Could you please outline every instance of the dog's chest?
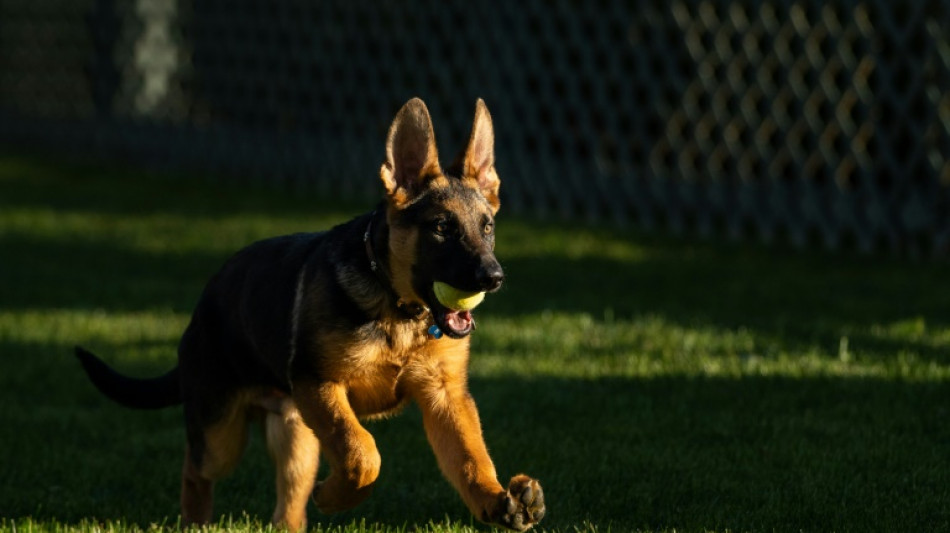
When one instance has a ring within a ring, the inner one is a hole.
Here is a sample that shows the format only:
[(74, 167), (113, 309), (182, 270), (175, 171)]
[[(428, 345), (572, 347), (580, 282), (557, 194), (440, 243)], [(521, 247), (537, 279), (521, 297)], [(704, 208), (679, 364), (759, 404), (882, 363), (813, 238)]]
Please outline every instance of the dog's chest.
[(339, 357), (332, 357), (328, 369), (334, 379), (346, 385), (349, 401), (358, 416), (382, 415), (400, 407), (406, 399), (406, 392), (401, 385), (407, 373), (426, 352), (425, 347), (429, 340), (424, 331), (413, 323), (399, 322), (391, 323), (383, 322), (370, 324), (362, 331), (356, 333), (346, 342), (337, 344), (340, 349)]

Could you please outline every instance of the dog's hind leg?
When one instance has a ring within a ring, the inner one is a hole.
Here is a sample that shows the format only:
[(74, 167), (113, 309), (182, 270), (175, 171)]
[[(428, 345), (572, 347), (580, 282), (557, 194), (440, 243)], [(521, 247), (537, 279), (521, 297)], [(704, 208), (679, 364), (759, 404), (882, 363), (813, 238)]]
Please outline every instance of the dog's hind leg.
[(302, 530), (306, 525), (306, 506), (314, 486), (318, 468), (319, 450), (319, 443), (313, 432), (303, 421), (292, 401), (288, 398), (283, 401), (279, 410), (275, 412), (268, 412), (265, 421), (265, 427), (267, 446), (276, 467), (277, 502), (273, 517), (275, 525), (282, 526), (293, 532)]
[(210, 522), (212, 516), (213, 500), (213, 481), (205, 478), (200, 474), (200, 469), (193, 458), (190, 446), (186, 445), (186, 449), (181, 482), (181, 518), (183, 527), (198, 524), (206, 524)]
[[(235, 468), (246, 446), (248, 431), (248, 394), (238, 393), (227, 403), (223, 415), (214, 423), (193, 433), (190, 437), (186, 452), (182, 476), (181, 508), (183, 525), (204, 524), (210, 522), (212, 515), (214, 482), (228, 474)], [(186, 420), (189, 414), (189, 405), (186, 403)]]

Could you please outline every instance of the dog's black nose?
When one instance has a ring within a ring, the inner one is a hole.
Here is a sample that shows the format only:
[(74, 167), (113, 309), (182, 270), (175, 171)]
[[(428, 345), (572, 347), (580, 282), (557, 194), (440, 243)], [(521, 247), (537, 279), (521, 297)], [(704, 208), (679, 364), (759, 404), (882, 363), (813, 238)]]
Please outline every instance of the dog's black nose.
[(477, 272), (477, 282), (482, 289), (489, 292), (494, 291), (500, 288), (504, 279), (504, 274), (500, 264), (496, 261), (492, 261), (488, 263), (481, 265)]

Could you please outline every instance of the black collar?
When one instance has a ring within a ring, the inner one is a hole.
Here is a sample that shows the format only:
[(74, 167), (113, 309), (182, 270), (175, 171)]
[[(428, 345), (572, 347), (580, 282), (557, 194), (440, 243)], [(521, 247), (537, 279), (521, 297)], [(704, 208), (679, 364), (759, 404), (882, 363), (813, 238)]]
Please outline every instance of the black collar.
[(363, 236), (363, 240), (367, 257), (369, 261), (370, 268), (388, 288), (389, 284), (385, 276), (376, 259), (376, 255), (374, 251), (371, 237), (372, 225), (377, 211), (373, 211), (370, 216), (366, 229)]

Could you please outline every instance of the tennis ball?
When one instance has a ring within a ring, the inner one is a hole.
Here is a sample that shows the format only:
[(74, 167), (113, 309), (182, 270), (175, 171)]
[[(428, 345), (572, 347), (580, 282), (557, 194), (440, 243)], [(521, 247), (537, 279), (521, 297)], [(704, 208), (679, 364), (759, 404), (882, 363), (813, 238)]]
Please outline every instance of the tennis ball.
[(441, 304), (452, 310), (465, 311), (473, 309), (482, 302), (485, 296), (485, 292), (469, 292), (460, 290), (443, 282), (436, 281), (433, 285), (434, 292), (436, 297)]

